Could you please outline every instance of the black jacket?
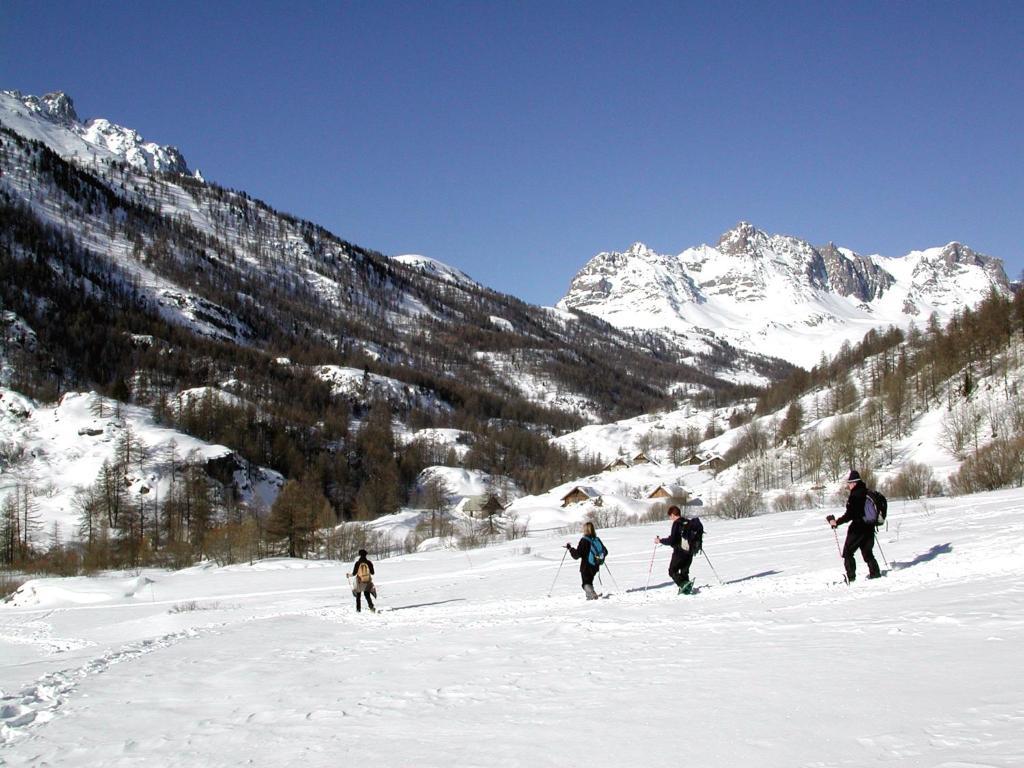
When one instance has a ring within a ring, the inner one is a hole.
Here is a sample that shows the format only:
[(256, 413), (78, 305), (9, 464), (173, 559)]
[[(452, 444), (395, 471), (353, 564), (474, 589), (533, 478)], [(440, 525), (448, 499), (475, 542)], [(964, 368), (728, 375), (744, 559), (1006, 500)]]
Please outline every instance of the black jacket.
[(669, 536), (666, 538), (659, 538), (661, 545), (671, 546), (674, 550), (678, 550), (682, 548), (683, 534), (683, 530), (687, 522), (684, 518), (680, 517), (673, 522)]
[(372, 578), (375, 572), (373, 563), (365, 556), (363, 556), (355, 561), (351, 575), (354, 577), (358, 575), (358, 571), (359, 565), (363, 562), (367, 563)]
[(850, 493), (846, 503), (845, 513), (835, 521), (837, 526), (849, 522), (851, 531), (873, 530), (874, 526), (864, 521), (864, 505), (868, 490), (863, 481), (858, 481)]
[[(581, 559), (581, 572), (585, 569), (592, 569), (596, 570), (599, 566), (592, 565), (589, 561), (589, 557), (591, 546), (590, 538), (584, 535), (580, 540), (576, 548), (569, 546), (569, 551), (574, 560)], [(604, 548), (606, 557), (608, 553), (607, 547)]]

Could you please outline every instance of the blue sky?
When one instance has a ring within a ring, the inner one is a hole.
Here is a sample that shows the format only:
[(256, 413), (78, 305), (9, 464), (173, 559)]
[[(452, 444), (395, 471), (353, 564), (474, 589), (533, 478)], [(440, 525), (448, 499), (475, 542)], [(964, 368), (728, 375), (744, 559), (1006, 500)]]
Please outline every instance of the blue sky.
[(63, 89), (74, 99), (80, 118), (101, 117), (138, 129), (147, 139), (177, 146), (206, 177), (325, 226), (343, 238), (389, 254), (420, 253), (451, 263), (489, 286), (536, 303), (553, 303), (564, 294), (573, 275), (599, 250), (622, 250), (638, 240), (669, 254), (716, 238), (742, 219), (766, 230), (891, 256), (956, 240), (1004, 260), (1011, 278), (1024, 270), (1024, 9), (1020, 2), (900, 3), (493, 2), (101, 3), (6, 0), (0, 8), (0, 87), (38, 94)]

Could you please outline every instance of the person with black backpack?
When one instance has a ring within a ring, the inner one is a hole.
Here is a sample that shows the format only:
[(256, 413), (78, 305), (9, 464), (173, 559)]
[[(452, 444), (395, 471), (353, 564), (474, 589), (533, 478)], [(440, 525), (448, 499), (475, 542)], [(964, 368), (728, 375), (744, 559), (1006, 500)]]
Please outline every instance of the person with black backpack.
[(566, 543), (565, 547), (569, 552), (574, 560), (581, 560), (580, 569), (582, 583), (582, 588), (588, 600), (598, 599), (599, 595), (594, 590), (593, 581), (608, 554), (608, 549), (597, 536), (595, 528), (592, 522), (586, 522), (583, 526), (583, 535), (576, 548), (572, 547), (570, 543)]
[(368, 608), (372, 612), (376, 611), (371, 597), (376, 595), (376, 590), (373, 583), (374, 567), (373, 563), (369, 560), (365, 549), (359, 549), (359, 558), (355, 561), (351, 576), (355, 579), (352, 592), (356, 600), (356, 611), (361, 613), (361, 604), (363, 595), (365, 595)]
[(869, 490), (857, 470), (851, 470), (847, 480), (849, 492), (844, 515), (837, 519), (832, 515), (825, 517), (833, 529), (845, 523), (850, 523), (842, 554), (848, 583), (856, 579), (856, 566), (854, 555), (859, 550), (869, 570), (868, 579), (881, 577), (881, 571), (873, 553), (875, 529), (880, 520), (884, 520), (884, 512), (880, 512), (879, 505), (874, 501), (875, 492)]
[(672, 526), (669, 536), (665, 538), (655, 537), (655, 542), (672, 548), (672, 556), (668, 571), (669, 575), (678, 588), (678, 594), (690, 594), (693, 589), (693, 582), (690, 578), (689, 571), (694, 556), (700, 551), (702, 544), (703, 525), (698, 518), (687, 519), (683, 517), (678, 506), (669, 506), (667, 513), (672, 522)]

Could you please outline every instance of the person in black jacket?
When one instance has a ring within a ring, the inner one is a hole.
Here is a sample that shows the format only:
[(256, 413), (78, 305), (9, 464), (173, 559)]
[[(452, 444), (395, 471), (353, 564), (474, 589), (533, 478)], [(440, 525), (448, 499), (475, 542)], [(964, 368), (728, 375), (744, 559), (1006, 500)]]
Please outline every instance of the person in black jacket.
[(854, 555), (859, 550), (869, 570), (869, 579), (877, 578), (882, 575), (879, 566), (873, 554), (875, 527), (874, 523), (864, 521), (864, 511), (865, 499), (868, 493), (867, 487), (856, 470), (851, 470), (847, 482), (849, 493), (844, 514), (838, 519), (831, 515), (826, 518), (833, 529), (845, 523), (850, 523), (842, 553), (848, 582), (853, 582), (856, 577), (856, 566)]
[(656, 543), (672, 547), (672, 555), (668, 572), (678, 588), (678, 594), (691, 594), (694, 582), (690, 579), (689, 572), (693, 557), (689, 541), (684, 534), (687, 521), (682, 517), (679, 507), (673, 505), (668, 508), (668, 515), (672, 522), (672, 526), (669, 536), (665, 538), (655, 537)]
[(607, 549), (597, 537), (595, 528), (592, 522), (586, 522), (583, 527), (583, 536), (575, 548), (569, 543), (564, 544), (574, 560), (580, 560), (580, 570), (583, 589), (588, 600), (596, 599), (599, 597), (593, 586), (593, 581), (599, 570), (600, 566), (591, 556), (591, 551), (593, 547), (600, 562), (607, 553)]
[(359, 558), (355, 561), (351, 575), (355, 578), (352, 590), (356, 600), (356, 606), (357, 612), (361, 612), (361, 606), (362, 596), (365, 595), (368, 608), (372, 612), (376, 611), (371, 597), (377, 595), (373, 582), (374, 568), (373, 563), (369, 560), (365, 549), (359, 549)]

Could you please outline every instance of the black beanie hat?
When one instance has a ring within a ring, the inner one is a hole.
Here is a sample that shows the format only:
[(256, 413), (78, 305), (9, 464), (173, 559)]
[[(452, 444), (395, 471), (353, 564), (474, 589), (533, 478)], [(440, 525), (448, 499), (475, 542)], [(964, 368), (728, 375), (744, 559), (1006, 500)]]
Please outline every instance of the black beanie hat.
[(364, 549), (360, 549), (358, 553), (360, 557), (366, 557), (368, 552)]
[(847, 482), (856, 482), (861, 481), (861, 477), (857, 470), (851, 470)]

